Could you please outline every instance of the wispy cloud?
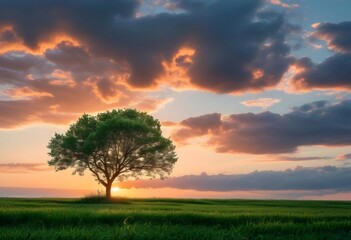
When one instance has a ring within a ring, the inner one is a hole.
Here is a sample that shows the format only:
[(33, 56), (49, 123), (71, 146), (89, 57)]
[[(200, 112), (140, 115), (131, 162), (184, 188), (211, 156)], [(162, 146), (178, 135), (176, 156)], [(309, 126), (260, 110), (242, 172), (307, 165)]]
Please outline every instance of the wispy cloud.
[(279, 161), (292, 161), (290, 162), (299, 161), (314, 161), (325, 160), (329, 160), (333, 158), (329, 157), (318, 157), (314, 156), (310, 157), (299, 157), (285, 156), (277, 155), (275, 156), (269, 157), (266, 159), (262, 160), (258, 160), (256, 161), (262, 162)]
[(258, 98), (260, 99), (248, 100), (240, 103), (248, 107), (259, 107), (265, 109), (266, 109), (280, 102), (281, 101), (280, 99), (272, 98)]
[(0, 166), (0, 173), (22, 173), (37, 172), (48, 171), (51, 169), (46, 165), (48, 164), (38, 163), (1, 163)]

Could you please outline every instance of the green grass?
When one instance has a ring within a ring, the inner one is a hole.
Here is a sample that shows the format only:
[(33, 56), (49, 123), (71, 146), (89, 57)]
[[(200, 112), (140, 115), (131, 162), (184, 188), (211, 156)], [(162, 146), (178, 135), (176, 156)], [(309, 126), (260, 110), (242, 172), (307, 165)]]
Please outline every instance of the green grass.
[(0, 239), (157, 239), (255, 239), (259, 240), (266, 239), (329, 239), (351, 240), (351, 202), (321, 201), (276, 201), (242, 200), (203, 200), (181, 199), (121, 199), (111, 203), (100, 203), (93, 198), (93, 204), (86, 200), (68, 199), (10, 199), (2, 198), (0, 202)]

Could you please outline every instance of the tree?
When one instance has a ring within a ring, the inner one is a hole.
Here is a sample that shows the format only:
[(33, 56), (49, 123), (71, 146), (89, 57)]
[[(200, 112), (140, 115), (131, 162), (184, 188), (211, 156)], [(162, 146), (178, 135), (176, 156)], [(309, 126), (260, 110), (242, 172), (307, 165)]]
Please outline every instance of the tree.
[(65, 134), (56, 134), (50, 141), (48, 147), (50, 150), (49, 154), (52, 158), (48, 162), (49, 166), (54, 166), (56, 171), (64, 170), (70, 168), (74, 168), (73, 174), (84, 175), (85, 170), (89, 170), (100, 184), (106, 188), (106, 199), (111, 200), (111, 189), (113, 182), (117, 179), (121, 181), (131, 178), (137, 178), (141, 176), (147, 176), (153, 178), (158, 176), (163, 177), (167, 174), (171, 173), (173, 166), (177, 159), (175, 151), (175, 147), (169, 139), (162, 136), (162, 134), (159, 121), (148, 114), (131, 109), (109, 111), (93, 116), (86, 114), (79, 118), (77, 122), (71, 125)]

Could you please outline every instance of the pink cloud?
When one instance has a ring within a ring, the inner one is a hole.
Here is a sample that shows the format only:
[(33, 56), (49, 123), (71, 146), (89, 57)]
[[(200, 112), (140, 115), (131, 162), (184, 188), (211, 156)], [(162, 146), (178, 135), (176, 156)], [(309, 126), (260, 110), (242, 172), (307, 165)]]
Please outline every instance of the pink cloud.
[(341, 154), (337, 156), (335, 160), (340, 161), (344, 161), (351, 160), (351, 153), (347, 154)]

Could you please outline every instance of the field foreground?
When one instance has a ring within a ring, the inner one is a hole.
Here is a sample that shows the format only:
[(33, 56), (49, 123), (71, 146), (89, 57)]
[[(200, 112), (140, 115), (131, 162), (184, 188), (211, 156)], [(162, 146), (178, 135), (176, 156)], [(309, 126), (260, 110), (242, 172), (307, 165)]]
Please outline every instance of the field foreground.
[(338, 239), (342, 240), (351, 239), (351, 202), (319, 201), (276, 201), (254, 200), (213, 200), (135, 199), (121, 200), (115, 203), (106, 204), (98, 203), (87, 203), (74, 199), (5, 199), (0, 199), (0, 239), (168, 239), (270, 239)]

